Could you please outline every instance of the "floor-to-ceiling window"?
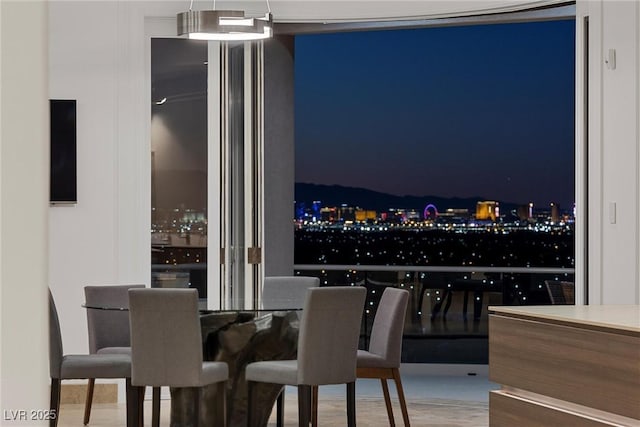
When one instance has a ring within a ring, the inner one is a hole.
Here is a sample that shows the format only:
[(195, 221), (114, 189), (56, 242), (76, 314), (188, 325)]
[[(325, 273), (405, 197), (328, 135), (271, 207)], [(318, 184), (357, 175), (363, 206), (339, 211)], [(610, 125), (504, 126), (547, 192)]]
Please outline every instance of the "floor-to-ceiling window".
[(295, 66), (296, 159), (295, 258), (299, 274), (321, 275), (325, 284), (363, 284), (369, 288), (368, 315), (374, 316), (377, 299), (386, 286), (405, 287), (412, 295), (405, 331), (405, 357), (406, 361), (486, 362), (487, 305), (571, 303), (574, 269), (575, 192), (574, 175), (574, 102), (575, 22), (571, 20), (307, 35), (296, 35)]

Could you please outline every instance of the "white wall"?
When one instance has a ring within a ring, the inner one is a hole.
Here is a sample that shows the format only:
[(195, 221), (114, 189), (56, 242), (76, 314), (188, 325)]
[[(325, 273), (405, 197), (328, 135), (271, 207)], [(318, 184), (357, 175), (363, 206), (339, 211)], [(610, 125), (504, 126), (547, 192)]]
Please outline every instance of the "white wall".
[[(88, 284), (133, 283), (148, 283), (150, 266), (149, 235), (150, 209), (146, 209), (149, 193), (143, 194), (145, 165), (148, 171), (149, 146), (142, 136), (144, 127), (134, 121), (130, 111), (143, 100), (131, 101), (126, 95), (136, 91), (130, 87), (127, 77), (133, 64), (122, 60), (123, 51), (128, 42), (127, 29), (120, 31), (125, 22), (120, 3), (112, 1), (98, 2), (54, 2), (50, 3), (49, 36), (50, 65), (49, 70), (50, 98), (77, 99), (78, 203), (74, 206), (55, 206), (50, 208), (50, 286), (58, 304), (65, 353), (88, 352), (86, 314), (81, 305), (84, 300), (83, 287)], [(146, 153), (148, 157), (142, 158), (139, 153)]]
[[(118, 175), (117, 152), (117, 95), (118, 85), (116, 67), (117, 13), (117, 2), (91, 3), (77, 2), (70, 4), (54, 2), (50, 8), (49, 50), (50, 54), (49, 78), (50, 86), (49, 97), (53, 99), (77, 99), (77, 149), (78, 203), (74, 206), (54, 206), (50, 208), (50, 284), (59, 312), (65, 353), (82, 353), (88, 350), (85, 311), (80, 307), (84, 300), (83, 285), (118, 283), (117, 241), (118, 233), (117, 207), (119, 202), (116, 191)], [(69, 19), (72, 15), (82, 19)]]
[[(270, 5), (276, 22), (286, 23), (315, 22), (324, 22), (328, 23), (350, 21), (383, 20), (390, 20), (418, 18), (435, 18), (457, 16), (466, 16), (476, 14), (515, 11), (530, 7), (536, 7), (562, 2), (562, 0), (390, 0), (270, 0)], [(216, 9), (236, 9), (240, 8), (255, 15), (265, 13), (267, 9), (265, 0), (224, 0), (216, 2)], [(212, 0), (194, 2), (194, 9), (209, 8)]]
[[(640, 245), (640, 189), (638, 137), (640, 91), (638, 80), (640, 73), (640, 40), (639, 36), (640, 8), (638, 2), (622, 1), (587, 1), (578, 3), (577, 13), (579, 17), (589, 17), (589, 123), (589, 255), (588, 263), (590, 303), (615, 304), (640, 304), (640, 281), (639, 277)], [(616, 69), (609, 69), (605, 63), (609, 49), (616, 49)], [(612, 204), (615, 204), (615, 222), (612, 216)]]
[[(47, 286), (48, 278), (48, 226), (47, 221), (49, 190), (48, 107), (47, 84), (47, 6), (45, 2), (17, 2), (1, 1), (0, 6), (0, 238), (0, 406), (1, 425), (47, 425), (47, 421), (32, 419), (30, 410), (47, 410), (49, 387), (47, 330), (48, 320)], [(25, 418), (14, 420), (11, 411), (26, 410)]]
[[(602, 130), (603, 206), (606, 210), (611, 203), (616, 203), (617, 222), (613, 225), (604, 214), (602, 227), (603, 235), (602, 247), (603, 259), (601, 302), (605, 304), (610, 303), (639, 303), (638, 296), (638, 265), (640, 261), (638, 220), (639, 206), (638, 118), (638, 2), (617, 2), (603, 1), (603, 18), (602, 51), (605, 56), (610, 48), (616, 49), (616, 67), (613, 71), (604, 66), (602, 70)], [(609, 286), (615, 282), (615, 289)]]

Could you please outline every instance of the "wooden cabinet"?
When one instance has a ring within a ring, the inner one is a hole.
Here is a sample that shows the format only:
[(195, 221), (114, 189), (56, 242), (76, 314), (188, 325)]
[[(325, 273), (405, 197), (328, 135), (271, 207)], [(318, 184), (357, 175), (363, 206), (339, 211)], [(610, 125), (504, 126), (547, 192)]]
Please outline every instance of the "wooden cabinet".
[(502, 389), (490, 394), (490, 426), (613, 426), (640, 426), (640, 306), (582, 306), (546, 307), (492, 307), (490, 311), (489, 330), (489, 348), (490, 380), (502, 385)]

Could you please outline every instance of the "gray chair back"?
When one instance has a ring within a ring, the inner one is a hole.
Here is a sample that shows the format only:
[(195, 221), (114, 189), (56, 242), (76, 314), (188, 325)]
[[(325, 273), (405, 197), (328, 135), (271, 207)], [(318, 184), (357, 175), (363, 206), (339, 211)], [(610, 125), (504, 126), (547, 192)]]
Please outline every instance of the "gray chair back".
[(549, 295), (551, 304), (554, 305), (572, 305), (575, 303), (574, 290), (574, 282), (561, 281), (549, 280), (545, 280), (545, 284)]
[(273, 276), (269, 277), (265, 277), (263, 285), (262, 302), (263, 309), (277, 309), (302, 308), (305, 302), (308, 288), (319, 287), (321, 282), (318, 277), (295, 276)]
[(59, 320), (54, 300), (50, 289), (49, 291), (49, 357), (50, 377), (59, 379), (61, 376), (61, 368), (63, 356), (63, 350), (61, 334)]
[[(130, 347), (129, 311), (105, 310), (87, 309), (86, 311), (87, 315), (88, 329), (89, 349), (90, 353), (95, 353), (100, 349), (108, 347)], [(129, 308), (129, 299), (128, 290), (134, 288), (145, 288), (144, 284), (139, 285), (118, 285), (96, 286), (85, 286), (84, 290), (85, 294), (85, 302), (88, 306), (111, 307), (118, 307)]]
[(199, 383), (201, 376), (203, 363), (201, 330), (198, 307), (198, 294), (196, 289), (148, 289), (129, 289), (129, 297), (132, 361), (132, 384), (136, 386), (160, 386), (189, 387)]
[(406, 312), (409, 296), (409, 291), (389, 287), (385, 289), (381, 299), (375, 316), (370, 338), (369, 352), (377, 355), (388, 361), (390, 366), (400, 367), (402, 340)]
[(298, 384), (309, 385), (315, 385), (349, 383), (355, 381), (356, 375), (356, 357), (366, 293), (365, 287), (351, 286), (333, 287), (309, 288), (300, 325), (298, 347)]

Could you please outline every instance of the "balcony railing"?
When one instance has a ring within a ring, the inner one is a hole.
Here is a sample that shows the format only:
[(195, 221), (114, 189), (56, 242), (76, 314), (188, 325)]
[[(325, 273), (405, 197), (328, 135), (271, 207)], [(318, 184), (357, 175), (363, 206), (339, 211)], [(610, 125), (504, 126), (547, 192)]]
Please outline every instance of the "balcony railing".
[[(294, 266), (295, 274), (320, 277), (322, 286), (349, 285), (361, 285), (367, 288), (367, 297), (363, 320), (362, 347), (366, 347), (379, 301), (385, 288), (390, 286), (409, 290), (410, 297), (404, 328), (403, 361), (409, 362), (466, 363), (487, 363), (488, 353), (488, 305), (550, 305), (558, 292), (574, 282), (575, 268), (483, 267), (352, 265), (299, 264)], [(152, 269), (152, 285), (158, 287), (196, 287), (206, 299), (206, 262), (176, 264), (153, 264)]]
[(322, 286), (351, 285), (363, 285), (368, 289), (363, 321), (363, 346), (366, 346), (378, 303), (385, 288), (390, 286), (409, 290), (410, 296), (405, 323), (403, 353), (403, 360), (413, 362), (464, 363), (487, 363), (488, 305), (551, 305), (554, 291), (560, 283), (571, 284), (574, 280), (575, 268), (479, 267), (411, 266), (353, 265), (294, 265), (295, 274), (320, 277)]

